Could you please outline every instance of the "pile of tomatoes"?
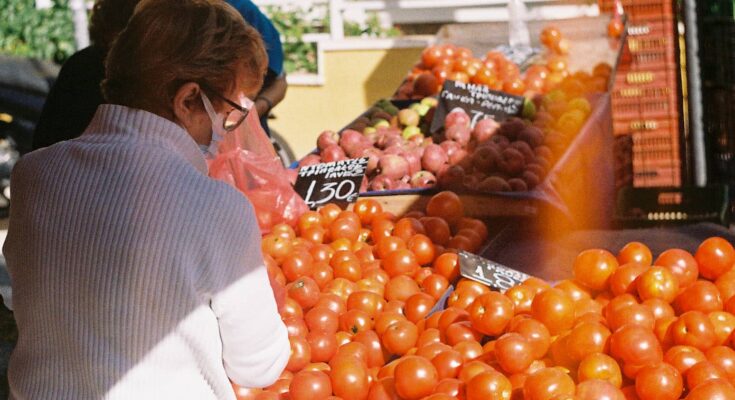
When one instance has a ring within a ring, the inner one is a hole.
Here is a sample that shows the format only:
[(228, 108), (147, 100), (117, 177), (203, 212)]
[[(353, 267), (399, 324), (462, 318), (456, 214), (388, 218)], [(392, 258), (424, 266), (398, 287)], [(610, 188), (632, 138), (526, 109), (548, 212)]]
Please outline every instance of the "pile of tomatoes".
[[(557, 87), (570, 75), (566, 56), (569, 50), (569, 43), (556, 27), (550, 26), (543, 29), (540, 35), (540, 41), (547, 50), (544, 61), (534, 65), (522, 74), (518, 66), (499, 51), (489, 51), (484, 56), (474, 55), (470, 49), (452, 44), (445, 44), (429, 46), (422, 52), (421, 59), (411, 70), (406, 80), (397, 91), (396, 99), (420, 98), (437, 94), (441, 88), (445, 80), (449, 80), (486, 85), (492, 89), (531, 98), (536, 95), (545, 93)], [(604, 82), (594, 82), (592, 87), (605, 91), (606, 87)]]
[[(735, 399), (735, 335), (735, 249), (721, 237), (705, 240), (694, 255), (679, 249), (666, 250), (655, 258), (644, 244), (632, 242), (615, 254), (599, 249), (580, 252), (573, 265), (574, 278), (550, 284), (534, 277), (502, 293), (491, 291), (484, 285), (460, 277), (456, 249), (476, 250), (488, 238), (484, 222), (464, 216), (461, 200), (451, 192), (441, 192), (431, 199), (424, 212), (413, 212), (400, 219), (382, 210), (376, 200), (360, 199), (350, 211), (331, 205), (303, 215), (295, 229), (281, 224), (263, 238), (262, 245), (270, 275), (288, 292), (280, 311), (291, 340), (292, 354), (284, 373), (271, 387), (262, 389), (234, 388), (239, 399), (403, 399), (644, 400), (696, 400)], [(437, 301), (452, 287), (445, 309), (433, 310)]]

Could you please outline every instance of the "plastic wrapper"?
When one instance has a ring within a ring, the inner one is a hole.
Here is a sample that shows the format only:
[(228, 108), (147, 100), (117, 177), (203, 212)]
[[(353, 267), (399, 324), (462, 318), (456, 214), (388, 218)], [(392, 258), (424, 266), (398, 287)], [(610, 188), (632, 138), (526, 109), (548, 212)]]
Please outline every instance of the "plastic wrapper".
[(253, 107), (246, 120), (237, 129), (228, 133), (218, 147), (218, 153), (214, 159), (208, 161), (210, 177), (226, 182), (236, 188), (248, 198), (254, 207), (262, 234), (269, 233), (273, 225), (280, 223), (295, 224), (302, 213), (309, 210), (302, 198), (295, 192), (289, 179), (290, 175), (282, 164), (265, 132), (260, 125), (257, 113)]

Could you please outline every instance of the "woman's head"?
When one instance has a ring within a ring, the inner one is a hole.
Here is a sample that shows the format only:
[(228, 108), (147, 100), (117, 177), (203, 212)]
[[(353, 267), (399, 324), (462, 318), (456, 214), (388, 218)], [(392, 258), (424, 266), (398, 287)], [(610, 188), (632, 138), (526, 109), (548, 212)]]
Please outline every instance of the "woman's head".
[(252, 98), (260, 88), (267, 64), (267, 57), (262, 39), (256, 30), (245, 23), (236, 10), (219, 0), (143, 0), (126, 27), (114, 42), (106, 59), (106, 77), (102, 84), (103, 94), (108, 102), (149, 111), (181, 124), (195, 137), (192, 126), (210, 122), (201, 100), (200, 92), (207, 94), (218, 111), (229, 106), (216, 94), (233, 99), (241, 92)]
[(123, 30), (140, 0), (99, 0), (95, 1), (90, 20), (89, 32), (92, 43), (104, 49), (109, 49), (112, 42), (119, 32)]

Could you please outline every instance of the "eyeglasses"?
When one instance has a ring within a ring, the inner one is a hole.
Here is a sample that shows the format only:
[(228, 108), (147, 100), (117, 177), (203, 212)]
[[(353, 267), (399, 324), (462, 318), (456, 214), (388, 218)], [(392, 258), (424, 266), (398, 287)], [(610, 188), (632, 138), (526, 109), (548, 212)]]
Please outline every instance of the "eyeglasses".
[(250, 109), (239, 104), (223, 96), (206, 85), (200, 85), (213, 95), (234, 108), (225, 117), (222, 128), (226, 131), (229, 132), (241, 125), (248, 115), (250, 111)]

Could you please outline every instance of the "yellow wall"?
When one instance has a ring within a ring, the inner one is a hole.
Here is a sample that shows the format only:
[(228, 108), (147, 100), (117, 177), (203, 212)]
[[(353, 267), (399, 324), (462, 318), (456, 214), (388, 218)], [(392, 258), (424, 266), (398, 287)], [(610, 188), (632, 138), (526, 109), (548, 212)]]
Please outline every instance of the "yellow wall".
[(316, 146), (316, 138), (321, 131), (328, 129), (339, 130), (358, 116), (377, 100), (392, 95), (403, 80), (410, 67), (419, 60), (422, 47), (416, 48), (325, 50), (323, 56), (324, 84), (317, 86), (311, 86), (290, 84), (286, 97), (273, 112), (276, 118), (268, 124), (283, 137), (297, 158), (301, 158)]

